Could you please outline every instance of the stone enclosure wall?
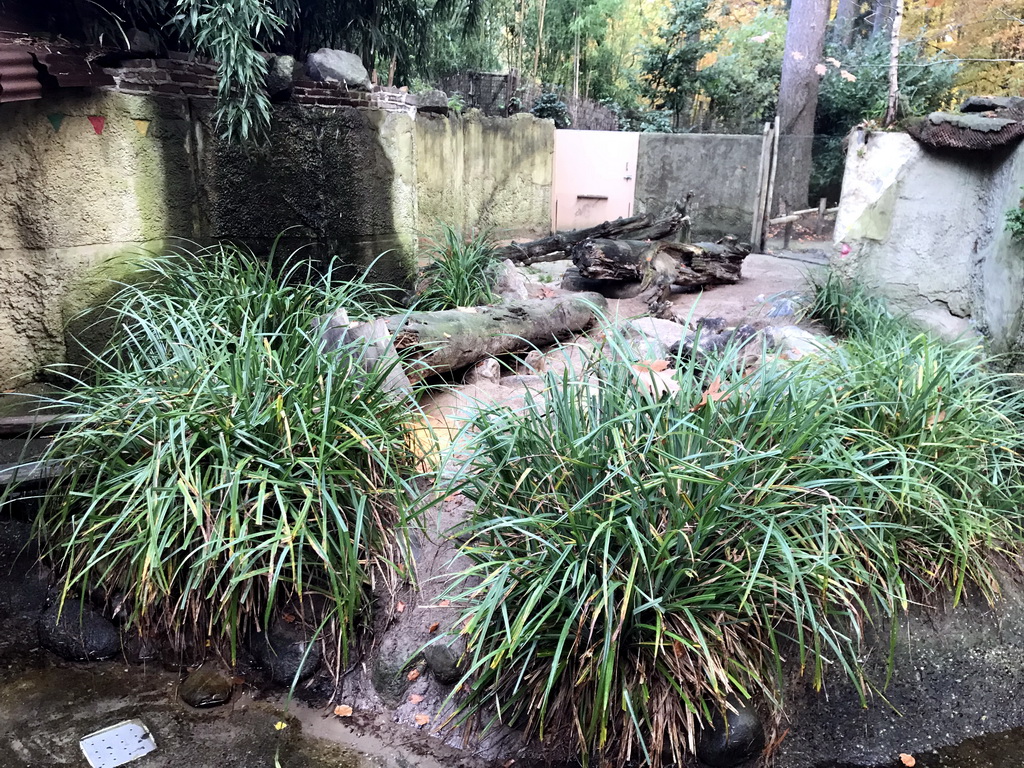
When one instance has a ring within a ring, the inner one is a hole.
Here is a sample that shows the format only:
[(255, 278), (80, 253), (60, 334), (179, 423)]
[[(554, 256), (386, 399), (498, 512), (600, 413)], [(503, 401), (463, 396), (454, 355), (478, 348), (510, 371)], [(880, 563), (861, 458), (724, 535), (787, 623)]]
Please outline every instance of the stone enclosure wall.
[[(119, 73), (117, 90), (82, 93), (63, 90), (41, 100), (1, 105), (0, 112), (0, 279), (5, 287), (0, 312), (0, 380), (6, 388), (40, 376), (45, 367), (82, 359), (66, 339), (82, 330), (80, 311), (99, 302), (144, 250), (159, 250), (176, 238), (202, 243), (221, 238), (245, 242), (260, 250), (290, 226), (288, 245), (316, 242), (315, 257), (339, 256), (355, 268), (375, 263), (376, 277), (401, 285), (411, 280), (418, 237), (435, 231), (439, 220), (462, 228), (482, 226), (506, 237), (548, 232), (553, 124), (527, 116), (496, 120), (475, 114), (456, 118), (351, 107), (335, 89), (297, 93), (299, 102), (276, 106), (270, 145), (253, 149), (225, 146), (217, 137), (211, 94), (187, 93), (185, 87), (212, 89), (211, 82), (186, 83), (175, 78), (195, 76), (195, 69), (139, 60)], [(365, 108), (373, 94), (353, 92), (352, 98)]]
[(675, 200), (682, 200), (690, 190), (694, 193), (690, 208), (694, 239), (713, 240), (727, 234), (735, 235), (744, 240), (749, 239), (754, 215), (754, 207), (762, 145), (761, 136), (709, 134), (670, 134), (640, 133), (635, 196), (635, 210), (639, 213), (649, 212), (658, 214)]
[(1005, 211), (1019, 206), (1024, 182), (1024, 148), (987, 152), (940, 152), (924, 148), (907, 134), (857, 132), (851, 138), (834, 240), (841, 245), (833, 259), (834, 267), (887, 297), (894, 307), (949, 337), (976, 331), (989, 339), (994, 352), (1018, 355), (1024, 350), (1024, 245), (1014, 241), (1005, 227)]

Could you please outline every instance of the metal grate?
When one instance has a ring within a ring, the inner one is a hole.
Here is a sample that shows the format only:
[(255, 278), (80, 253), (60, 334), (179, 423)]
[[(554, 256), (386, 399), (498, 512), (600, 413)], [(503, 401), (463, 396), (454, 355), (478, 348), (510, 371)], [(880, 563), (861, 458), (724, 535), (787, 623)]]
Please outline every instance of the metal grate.
[(80, 741), (80, 746), (91, 768), (116, 768), (156, 750), (156, 744), (147, 727), (139, 720), (127, 720), (83, 737)]

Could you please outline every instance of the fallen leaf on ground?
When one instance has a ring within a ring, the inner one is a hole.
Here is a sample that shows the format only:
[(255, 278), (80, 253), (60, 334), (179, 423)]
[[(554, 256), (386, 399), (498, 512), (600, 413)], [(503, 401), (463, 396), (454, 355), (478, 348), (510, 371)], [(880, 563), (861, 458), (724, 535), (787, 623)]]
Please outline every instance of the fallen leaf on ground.
[(668, 367), (668, 361), (659, 359), (657, 360), (642, 360), (633, 366), (637, 371), (642, 372), (649, 371), (660, 372), (666, 370)]
[(409, 702), (413, 704), (417, 704), (422, 702), (424, 700), (424, 696), (417, 694), (411, 694), (409, 698)]
[(429, 724), (431, 720), (430, 716), (426, 714), (415, 714), (414, 719), (415, 723), (420, 726)]
[(916, 764), (916, 759), (912, 755), (905, 753), (900, 753), (899, 758), (902, 764), (908, 768), (913, 768)]
[(353, 715), (353, 710), (351, 706), (347, 705), (337, 705), (334, 710), (334, 714), (339, 717), (349, 717)]
[(413, 681), (417, 680), (420, 676), (419, 670), (414, 669), (408, 673), (407, 678), (409, 681)]
[(716, 377), (713, 382), (709, 385), (708, 389), (702, 393), (702, 398), (692, 410), (696, 411), (708, 403), (722, 401), (726, 400), (730, 397), (730, 393), (724, 393), (720, 391), (721, 385), (721, 379)]
[(437, 631), (439, 627), (439, 622), (434, 622), (429, 626), (428, 631), (428, 632), (433, 633)]

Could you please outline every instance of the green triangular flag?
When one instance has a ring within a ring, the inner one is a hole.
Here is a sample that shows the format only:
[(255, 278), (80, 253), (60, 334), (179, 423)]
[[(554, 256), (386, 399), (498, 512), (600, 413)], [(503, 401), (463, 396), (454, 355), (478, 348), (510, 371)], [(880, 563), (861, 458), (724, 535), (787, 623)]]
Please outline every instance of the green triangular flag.
[(64, 116), (63, 114), (53, 113), (47, 116), (47, 118), (51, 124), (55, 132), (59, 132)]

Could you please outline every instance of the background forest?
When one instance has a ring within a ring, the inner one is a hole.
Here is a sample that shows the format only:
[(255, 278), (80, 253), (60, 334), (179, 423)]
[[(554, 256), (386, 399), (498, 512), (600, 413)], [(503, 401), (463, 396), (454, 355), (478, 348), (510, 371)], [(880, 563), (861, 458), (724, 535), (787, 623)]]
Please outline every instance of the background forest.
[[(259, 135), (269, 122), (270, 106), (263, 84), (268, 62), (261, 52), (303, 55), (324, 46), (356, 51), (381, 83), (425, 89), (456, 70), (517, 71), (521, 83), (540, 83), (550, 92), (535, 104), (510, 100), (510, 112), (520, 109), (555, 118), (559, 127), (571, 127), (571, 118), (556, 94), (593, 99), (614, 110), (623, 130), (757, 133), (763, 122), (780, 114), (785, 134), (814, 137), (815, 162), (810, 182), (811, 195), (837, 196), (842, 160), (839, 144), (852, 127), (862, 122), (929, 112), (968, 94), (1017, 95), (1024, 84), (1024, 14), (1014, 0), (670, 0), (239, 0), (100, 0), (86, 22), (91, 37), (109, 39), (132, 27), (147, 31), (168, 46), (200, 50), (219, 61), (223, 78), (220, 107), (226, 132), (244, 139)], [(899, 48), (899, 98), (888, 105), (895, 19)]]

